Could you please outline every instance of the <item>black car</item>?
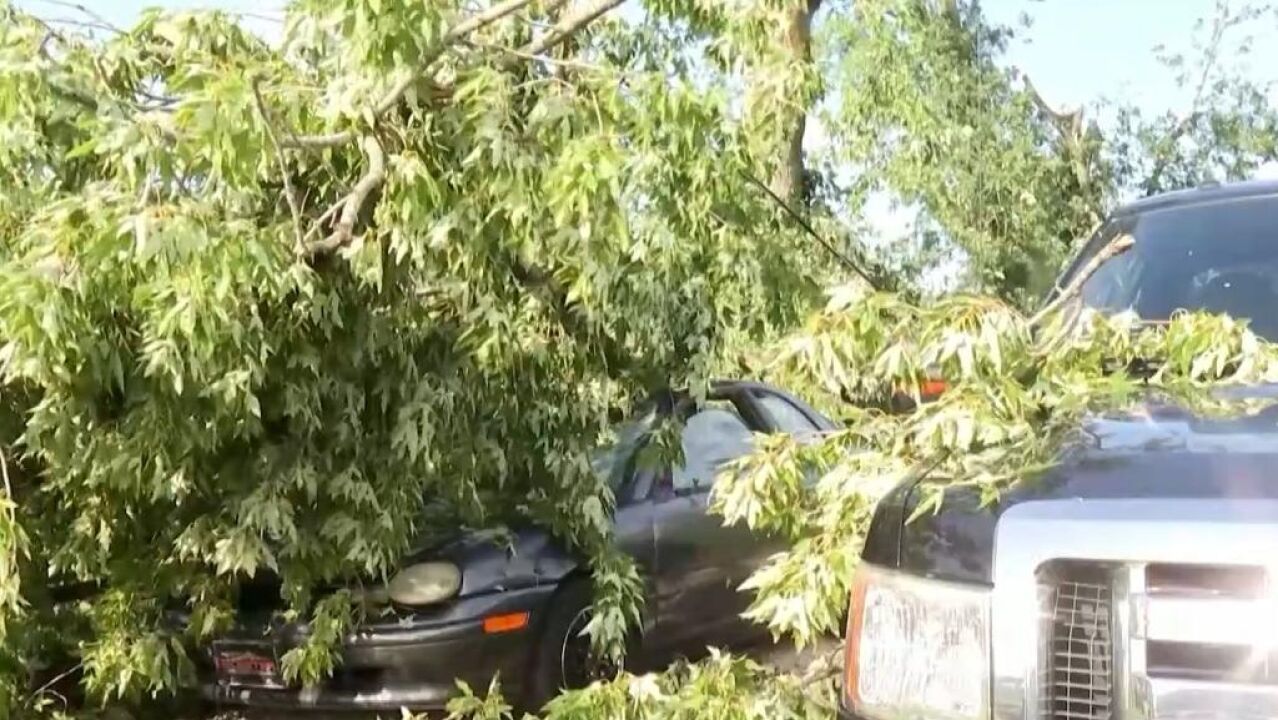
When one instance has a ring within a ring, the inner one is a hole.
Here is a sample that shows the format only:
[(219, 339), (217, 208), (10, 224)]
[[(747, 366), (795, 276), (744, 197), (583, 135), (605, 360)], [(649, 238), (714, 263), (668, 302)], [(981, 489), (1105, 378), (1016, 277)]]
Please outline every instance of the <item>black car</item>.
[[(334, 677), (318, 688), (287, 688), (278, 676), (278, 658), (308, 632), (306, 626), (249, 627), (212, 644), (210, 677), (203, 695), (216, 704), (255, 708), (388, 711), (441, 709), (455, 693), (457, 678), (481, 689), (498, 673), (506, 696), (532, 708), (562, 687), (584, 683), (597, 668), (590, 665), (587, 640), (579, 634), (587, 621), (591, 593), (588, 570), (544, 531), (525, 527), (504, 538), (475, 532), (404, 560), (400, 573), (383, 590), (393, 611), (387, 618), (364, 625), (345, 640), (341, 664)], [(750, 599), (737, 588), (779, 545), (739, 527), (724, 527), (718, 517), (707, 513), (708, 495), (718, 466), (749, 451), (753, 432), (814, 434), (834, 429), (832, 422), (789, 393), (765, 385), (746, 382), (719, 382), (703, 402), (673, 395), (621, 429), (618, 442), (597, 467), (609, 476), (618, 497), (615, 524), (618, 541), (639, 563), (647, 591), (644, 626), (630, 659), (642, 666), (711, 645), (734, 645), (760, 639), (759, 628), (739, 617)], [(674, 412), (683, 417), (683, 465), (671, 467), (636, 461), (660, 414)]]
[[(1151, 398), (1134, 413), (1091, 419), (1088, 429), (1094, 445), (1073, 451), (1051, 470), (984, 507), (977, 495), (955, 488), (937, 513), (906, 522), (922, 497), (916, 481), (902, 484), (880, 502), (869, 530), (850, 604), (842, 716), (867, 720), (908, 717), (920, 720), (1107, 720), (1114, 718), (1278, 718), (1278, 385), (1222, 390), (1222, 396), (1248, 399), (1231, 417), (1209, 416)], [(1063, 288), (1112, 242), (1125, 234), (1135, 242), (1103, 263), (1081, 286), (1081, 303), (1108, 312), (1131, 310), (1148, 322), (1162, 321), (1179, 309), (1214, 311), (1249, 320), (1257, 334), (1278, 342), (1278, 183), (1247, 183), (1151, 197), (1117, 211), (1083, 250), (1057, 286)]]

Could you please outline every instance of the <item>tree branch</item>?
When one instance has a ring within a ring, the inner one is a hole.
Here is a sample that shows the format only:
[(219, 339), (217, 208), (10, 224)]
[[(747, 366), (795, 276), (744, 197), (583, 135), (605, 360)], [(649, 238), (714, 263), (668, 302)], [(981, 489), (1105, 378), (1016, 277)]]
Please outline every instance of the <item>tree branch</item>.
[[(45, 80), (53, 94), (76, 103), (87, 110), (96, 113), (102, 108), (98, 98), (84, 90), (61, 85), (54, 81), (52, 73), (46, 73)], [(49, 41), (56, 39), (62, 44), (70, 45), (72, 40), (44, 20), (34, 15), (27, 15), (46, 29), (46, 34), (37, 48), (37, 53), (46, 61), (56, 67), (61, 67), (60, 63), (48, 50)], [(127, 103), (130, 107), (143, 113), (159, 110), (166, 110), (167, 106), (145, 106), (136, 101), (129, 102), (113, 98), (110, 93), (110, 84), (106, 77), (97, 57), (91, 57), (91, 63), (98, 80), (108, 91), (104, 97), (122, 105)], [(169, 140), (176, 141), (177, 137), (173, 130), (157, 124), (156, 129)], [(141, 90), (144, 96), (149, 94)]]
[(255, 77), (251, 84), (258, 109), (263, 121), (267, 134), (273, 145), (283, 180), (286, 198), (292, 217), (294, 229), (294, 251), (302, 255), (306, 249), (302, 226), (302, 214), (298, 199), (291, 178), (284, 153), (284, 149), (280, 142), (273, 125), (273, 120), (267, 108), (260, 90), (260, 78)]
[(810, 663), (803, 674), (799, 678), (799, 686), (805, 689), (814, 684), (828, 679), (837, 676), (841, 669), (839, 661), (843, 653), (843, 649), (840, 645), (820, 655)]
[[(516, 19), (525, 24), (536, 29), (548, 30), (554, 27), (554, 21), (535, 20), (525, 14), (515, 14)], [(548, 16), (554, 17), (559, 9), (568, 3), (569, 0), (544, 0), (541, 4), (539, 9)]]
[(522, 47), (521, 52), (532, 55), (539, 55), (565, 41), (598, 18), (609, 11), (621, 5), (626, 0), (595, 0), (594, 2), (584, 5), (569, 13), (563, 18), (546, 34)]
[(1081, 290), (1086, 281), (1092, 277), (1105, 262), (1133, 248), (1136, 240), (1129, 234), (1123, 233), (1118, 235), (1088, 261), (1057, 296), (1032, 316), (1028, 321), (1030, 326), (1037, 326), (1057, 310)]
[(1071, 139), (1075, 138), (1081, 127), (1082, 109), (1065, 112), (1055, 110), (1046, 102), (1033, 83), (1028, 75), (1022, 72), (1021, 74), (1028, 92), (1036, 108), (1055, 125), (1062, 136)]
[(368, 135), (363, 142), (368, 161), (368, 169), (341, 205), (342, 209), (338, 222), (332, 233), (324, 239), (313, 242), (305, 248), (305, 254), (312, 256), (331, 251), (350, 242), (360, 213), (369, 194), (383, 183), (385, 176), (385, 154), (377, 138)]
[[(779, 160), (772, 176), (770, 186), (774, 194), (783, 199), (789, 204), (803, 205), (807, 194), (807, 184), (804, 145), (811, 102), (796, 102), (786, 109), (778, 144)], [(791, 0), (785, 14), (782, 32), (787, 60), (791, 63), (810, 67), (812, 63), (812, 43), (811, 32), (813, 16), (820, 8), (821, 0)]]
[[(1085, 139), (1084, 113), (1081, 107), (1073, 111), (1063, 112), (1053, 109), (1041, 95), (1027, 74), (1021, 72), (1025, 87), (1035, 106), (1051, 123), (1060, 135), (1062, 153), (1069, 162), (1080, 190), (1085, 197), (1090, 197), (1089, 189), (1093, 186), (1085, 154)], [(1095, 202), (1089, 202), (1088, 211), (1093, 221), (1099, 223), (1105, 215), (1104, 208)]]
[(628, 73), (614, 68), (609, 68), (579, 61), (559, 58), (543, 54), (533, 54), (522, 50), (486, 43), (470, 43), (474, 48), (505, 54), (515, 58), (589, 72), (594, 72), (622, 77), (626, 77)]
[[(29, 704), (61, 682), (84, 668), (82, 660), (69, 668), (56, 675), (33, 691), (28, 695), (25, 702)], [(67, 699), (62, 698), (64, 705)]]
[(567, 334), (584, 345), (598, 348), (607, 368), (607, 374), (611, 377), (619, 377), (629, 357), (624, 344), (593, 322), (569, 302), (567, 291), (551, 272), (528, 264), (517, 258), (510, 260), (511, 274), (522, 288), (541, 297), (553, 310), (559, 324)]
[[(16, 500), (13, 494), (12, 484), (10, 478), (7, 459), (2, 449), (0, 449), (0, 472), (3, 478), (3, 483), (6, 499), (11, 503), (16, 504)], [(11, 518), (16, 523), (16, 516), (12, 516), (12, 509), (11, 512)]]
[[(45, 81), (54, 94), (72, 101), (93, 112), (99, 110), (99, 104), (96, 98), (84, 91), (76, 88), (62, 86), (52, 80), (52, 73), (46, 73)], [(28, 15), (32, 20), (42, 26), (46, 32), (36, 51), (39, 56), (52, 65), (58, 66), (59, 62), (51, 54), (48, 47), (51, 40), (56, 40), (64, 45), (70, 43), (66, 35), (56, 29), (45, 20), (33, 15)]]
[(286, 20), (282, 15), (284, 11), (282, 7), (280, 8), (281, 15), (273, 15), (257, 12), (238, 10), (225, 10), (218, 7), (217, 12), (223, 12), (236, 17), (253, 19), (280, 25), (286, 24)]
[(62, 25), (89, 30), (102, 30), (113, 33), (123, 33), (117, 28), (92, 20), (83, 20), (71, 18), (43, 18), (43, 22), (56, 25)]
[(75, 11), (89, 18), (92, 24), (88, 26), (110, 31), (114, 33), (124, 35), (125, 31), (107, 20), (104, 16), (95, 12), (82, 4), (65, 0), (36, 0), (39, 2), (49, 5)]
[(1227, 6), (1223, 6), (1223, 10), (1215, 19), (1209, 43), (1206, 47), (1202, 70), (1192, 96), (1188, 113), (1179, 120), (1166, 137), (1166, 153), (1159, 156), (1144, 183), (1145, 189), (1155, 191), (1161, 189), (1161, 178), (1170, 163), (1173, 147), (1194, 125), (1202, 115), (1199, 109), (1208, 82), (1218, 60), (1220, 46), (1226, 29), (1230, 24)]
[[(399, 103), (409, 88), (422, 77), (434, 62), (455, 44), (466, 41), (470, 34), (518, 11), (534, 0), (505, 0), (454, 25), (439, 42), (424, 52), (417, 65), (418, 70), (404, 76), (393, 85), (371, 110), (374, 119), (382, 117)], [(385, 180), (385, 153), (374, 138), (367, 138), (365, 143), (369, 166), (367, 172), (344, 200), (340, 202), (341, 214), (335, 228), (327, 237), (304, 244), (304, 254), (311, 256), (328, 252), (349, 242), (353, 235), (355, 225), (368, 195)], [(549, 33), (512, 53), (538, 58), (547, 50), (566, 40), (609, 10), (618, 6), (625, 0), (596, 0), (565, 16)], [(297, 135), (290, 130), (285, 138), (273, 137), (278, 148), (303, 149), (319, 149), (336, 147), (352, 142), (356, 137), (355, 129), (325, 134)], [(331, 216), (336, 207), (324, 215)]]
[[(530, 4), (534, 0), (506, 0), (484, 11), (468, 17), (455, 25), (447, 31), (442, 39), (423, 53), (414, 72), (410, 72), (394, 84), (376, 104), (372, 112), (374, 118), (379, 118), (397, 105), (407, 91), (424, 73), (437, 60), (452, 46), (475, 32)], [(356, 134), (353, 129), (328, 134), (292, 135), (284, 141), (286, 147), (305, 149), (321, 149), (343, 145), (355, 140)]]
[(317, 236), (322, 230), (325, 224), (329, 222), (341, 212), (350, 196), (349, 193), (340, 199), (317, 218), (311, 229), (307, 231), (305, 238), (305, 244), (310, 245), (312, 237)]
[(810, 236), (814, 239), (834, 258), (861, 278), (871, 288), (877, 291), (882, 289), (874, 279), (852, 259), (839, 251), (826, 239), (817, 232), (804, 218), (762, 181), (747, 172), (741, 171), (746, 180), (763, 191), (797, 224)]

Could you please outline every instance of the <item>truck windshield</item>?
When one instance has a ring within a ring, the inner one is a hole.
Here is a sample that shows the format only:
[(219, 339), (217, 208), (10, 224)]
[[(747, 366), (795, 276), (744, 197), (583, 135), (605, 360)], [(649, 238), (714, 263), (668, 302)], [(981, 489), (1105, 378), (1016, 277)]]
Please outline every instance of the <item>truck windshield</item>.
[[(1079, 295), (1083, 304), (1109, 312), (1132, 310), (1145, 321), (1165, 321), (1177, 310), (1217, 312), (1249, 320), (1253, 331), (1270, 340), (1278, 340), (1278, 196), (1244, 198), (1146, 211), (1114, 222), (1088, 244), (1070, 272), (1076, 272), (1115, 237), (1125, 233), (1135, 238), (1135, 246), (1104, 263), (1084, 284)], [(1069, 283), (1068, 274), (1059, 285), (1063, 287)]]

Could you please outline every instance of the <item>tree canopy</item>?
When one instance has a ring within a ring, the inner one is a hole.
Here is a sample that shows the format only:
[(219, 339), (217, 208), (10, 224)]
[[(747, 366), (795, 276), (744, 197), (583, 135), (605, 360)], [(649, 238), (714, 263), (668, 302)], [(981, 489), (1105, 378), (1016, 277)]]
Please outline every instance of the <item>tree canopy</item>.
[[(1210, 17), (1201, 19), (1192, 38), (1173, 38), (1156, 52), (1161, 67), (1187, 97), (1184, 111), (1146, 108), (1127, 98), (1102, 100), (1095, 107), (1061, 108), (1037, 89), (1030, 74), (1006, 62), (1006, 48), (1017, 39), (1017, 29), (990, 24), (979, 3), (877, 0), (855, 3), (823, 24), (833, 92), (824, 118), (835, 140), (830, 151), (847, 170), (838, 195), (854, 207), (884, 193), (917, 212), (916, 246), (888, 246), (890, 264), (919, 274), (956, 259), (962, 264), (961, 288), (991, 293), (1024, 308), (1040, 299), (1072, 250), (1117, 202), (1147, 194), (1249, 178), (1260, 165), (1278, 159), (1274, 146), (1278, 119), (1271, 101), (1274, 79), (1257, 80), (1244, 64), (1255, 37), (1274, 22), (1273, 7), (1248, 3), (1219, 2)], [(927, 250), (912, 264), (907, 255)]]
[[(852, 4), (651, 0), (629, 14), (618, 0), (397, 1), (301, 0), (290, 4), (278, 43), (262, 40), (228, 13), (147, 11), (128, 29), (90, 17), (73, 25), (0, 4), (0, 470), (0, 716), (27, 716), (48, 702), (29, 671), (71, 660), (94, 702), (165, 696), (191, 678), (186, 649), (227, 627), (243, 587), (277, 583), (282, 606), (316, 631), (283, 662), (289, 679), (312, 683), (334, 668), (336, 643), (361, 613), (341, 584), (380, 581), (431, 523), (426, 506), (446, 505), (452, 524), (497, 525), (516, 517), (536, 519), (586, 559), (596, 587), (592, 634), (600, 651), (616, 653), (642, 610), (636, 566), (611, 543), (612, 491), (588, 464), (618, 414), (657, 387), (704, 389), (715, 376), (771, 376), (847, 419), (847, 429), (811, 447), (771, 438), (715, 492), (724, 520), (784, 532), (795, 545), (755, 576), (753, 618), (803, 644), (836, 628), (868, 513), (886, 485), (923, 467), (941, 483), (974, 488), (985, 501), (1056, 457), (1085, 411), (1131, 403), (1147, 379), (1101, 371), (1101, 357), (1166, 359), (1155, 386), (1194, 399), (1209, 380), (1271, 377), (1273, 352), (1235, 321), (1189, 317), (1151, 334), (1122, 319), (1025, 314), (1062, 259), (1128, 188), (1164, 189), (1243, 175), (1275, 155), (1273, 114), (1262, 89), (1218, 64), (1221, 39), (1261, 14), (1223, 7), (1202, 46), (1194, 111), (1180, 119), (1122, 109), (1112, 129), (1054, 109), (1000, 55), (1011, 30), (991, 26), (975, 1), (875, 0)], [(557, 699), (552, 717), (595, 716), (610, 706), (657, 718), (697, 704), (828, 712), (827, 673), (785, 677), (728, 655), (658, 677), (621, 679)], [(920, 209), (928, 232), (965, 258), (968, 294), (924, 306), (866, 286), (914, 295), (935, 258), (878, 255), (856, 231), (866, 197), (886, 192)], [(873, 411), (888, 390), (915, 387), (932, 365), (957, 384), (943, 402), (906, 416)], [(806, 117), (824, 107), (832, 150), (795, 156)], [(500, 700), (470, 696), (458, 711), (501, 715)], [(824, 469), (814, 489), (799, 484), (799, 463)], [(163, 621), (175, 609), (191, 614), (186, 636)]]

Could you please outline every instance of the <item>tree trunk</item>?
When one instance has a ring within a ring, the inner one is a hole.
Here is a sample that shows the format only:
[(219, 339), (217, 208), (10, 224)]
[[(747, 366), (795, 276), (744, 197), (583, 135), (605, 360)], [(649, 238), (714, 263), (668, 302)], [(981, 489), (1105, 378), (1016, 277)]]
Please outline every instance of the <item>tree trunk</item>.
[[(805, 168), (803, 145), (806, 128), (806, 108), (794, 112), (780, 144), (782, 156), (772, 179), (771, 188), (775, 194), (793, 207), (803, 204), (805, 193)], [(813, 16), (819, 8), (822, 0), (797, 0), (786, 16), (785, 38), (790, 57), (797, 61), (806, 63), (811, 62), (811, 25)]]

